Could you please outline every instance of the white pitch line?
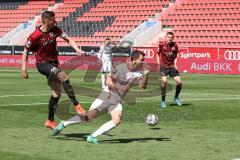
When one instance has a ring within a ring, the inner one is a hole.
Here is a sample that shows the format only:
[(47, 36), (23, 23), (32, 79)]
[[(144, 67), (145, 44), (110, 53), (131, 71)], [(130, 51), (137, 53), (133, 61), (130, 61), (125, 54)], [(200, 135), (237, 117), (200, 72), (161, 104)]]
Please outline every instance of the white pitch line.
[(229, 100), (236, 100), (240, 99), (240, 97), (231, 97), (233, 98), (229, 97), (231, 98), (221, 98), (207, 99), (184, 99), (181, 101), (216, 101)]
[(186, 93), (188, 94), (181, 94), (184, 95), (198, 95), (196, 96), (200, 95), (201, 97), (201, 95), (205, 96), (206, 95), (206, 96), (211, 95), (209, 96), (214, 95), (215, 95), (219, 96), (217, 95), (222, 96), (239, 96), (240, 98), (240, 95), (235, 95), (227, 94), (196, 94), (192, 93), (194, 94), (190, 93)]
[[(182, 100), (183, 102), (188, 101), (217, 101), (232, 100), (239, 100), (240, 98), (240, 97), (238, 98), (222, 98), (216, 99), (218, 98), (214, 99), (184, 99)], [(46, 105), (49, 103), (32, 103), (30, 104), (4, 104), (0, 105), (0, 107), (3, 106), (28, 106), (33, 105), (31, 106), (38, 105)], [(141, 103), (147, 103), (152, 102), (154, 101), (135, 101)], [(94, 102), (92, 101), (87, 101), (83, 102), (79, 102), (85, 104), (86, 104)], [(170, 102), (173, 100), (168, 100), (166, 101)], [(127, 101), (130, 102), (136, 102), (134, 101)]]
[[(49, 96), (52, 94), (50, 93), (48, 94), (30, 94), (32, 95), (28, 94), (20, 95), (21, 94), (17, 95), (4, 95), (0, 96), (0, 98), (4, 98), (13, 97), (28, 97), (41, 96)], [(66, 94), (60, 94), (63, 96), (68, 95)]]
[(41, 105), (46, 105), (49, 103), (32, 103), (30, 104), (6, 104), (0, 105), (0, 107), (5, 106), (28, 106)]
[[(6, 104), (0, 105), (0, 107), (5, 106), (29, 106), (42, 105), (48, 105), (48, 103), (32, 103), (30, 104)], [(89, 103), (93, 103), (91, 102), (80, 102), (82, 103), (86, 103), (84, 104)]]
[[(15, 97), (27, 97), (42, 96), (49, 96), (52, 94), (50, 93), (48, 94), (26, 94), (10, 95), (1, 95), (0, 98)], [(187, 93), (185, 94), (180, 94), (183, 96), (195, 95), (198, 96), (227, 96), (234, 97), (232, 96), (240, 97), (240, 95), (236, 95), (224, 94), (197, 94)], [(67, 94), (63, 94), (61, 95), (65, 95)]]
[(48, 94), (33, 94), (29, 95), (31, 94), (27, 95), (28, 94), (24, 95), (19, 95), (21, 94), (17, 95), (4, 95), (0, 96), (0, 98), (14, 97), (24, 97), (37, 96), (44, 96), (49, 95), (50, 97), (50, 93)]

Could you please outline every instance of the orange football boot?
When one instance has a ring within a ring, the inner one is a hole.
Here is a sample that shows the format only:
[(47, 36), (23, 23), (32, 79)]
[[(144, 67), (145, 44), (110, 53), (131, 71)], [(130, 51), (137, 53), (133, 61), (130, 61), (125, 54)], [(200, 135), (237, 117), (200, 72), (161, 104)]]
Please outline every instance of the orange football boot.
[(45, 124), (45, 127), (52, 129), (56, 128), (57, 124), (55, 121), (47, 120), (46, 120), (44, 124)]
[(83, 107), (79, 104), (75, 106), (75, 109), (78, 114), (82, 114), (86, 113), (86, 112)]

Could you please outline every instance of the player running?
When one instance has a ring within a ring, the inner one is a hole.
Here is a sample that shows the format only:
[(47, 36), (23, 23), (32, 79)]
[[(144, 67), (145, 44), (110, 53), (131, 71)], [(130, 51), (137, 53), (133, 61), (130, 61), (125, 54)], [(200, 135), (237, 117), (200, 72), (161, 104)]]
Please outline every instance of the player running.
[(86, 114), (86, 116), (81, 115), (77, 115), (66, 121), (62, 121), (53, 131), (53, 135), (57, 135), (59, 133), (67, 126), (71, 124), (77, 123), (81, 123), (87, 121), (89, 122), (99, 116), (104, 109), (108, 109), (108, 112), (111, 116), (111, 121), (104, 124), (97, 130), (87, 137), (87, 141), (95, 144), (99, 143), (96, 137), (101, 135), (109, 131), (119, 125), (121, 120), (122, 108), (122, 104), (123, 98), (129, 90), (134, 82), (138, 82), (140, 88), (145, 89), (147, 84), (149, 70), (149, 66), (144, 63), (144, 58), (145, 54), (141, 51), (136, 50), (131, 53), (131, 61), (126, 63), (119, 64), (113, 67), (111, 72), (108, 76), (106, 82), (107, 87), (104, 88), (97, 99), (93, 102), (89, 110)]
[(102, 72), (101, 76), (102, 84), (102, 88), (105, 88), (106, 82), (106, 75), (111, 71), (112, 61), (112, 50), (114, 46), (111, 42), (110, 38), (106, 38), (104, 43), (105, 44), (100, 47), (100, 50), (98, 54), (98, 58), (101, 60), (102, 64), (101, 72)]
[(166, 93), (167, 77), (168, 75), (173, 78), (176, 82), (176, 90), (174, 100), (177, 105), (181, 107), (182, 103), (178, 97), (181, 91), (182, 86), (182, 82), (181, 78), (177, 69), (177, 62), (178, 46), (174, 41), (173, 43), (174, 38), (174, 34), (172, 32), (168, 32), (166, 35), (167, 41), (163, 42), (160, 43), (158, 49), (157, 64), (158, 62), (158, 70), (160, 70), (161, 80), (162, 80), (161, 87), (162, 100), (161, 104), (162, 108), (166, 108), (166, 99), (165, 101)]
[(23, 53), (22, 60), (22, 75), (24, 78), (28, 78), (27, 66), (28, 54), (29, 51), (33, 51), (35, 55), (36, 61), (36, 67), (39, 72), (47, 77), (48, 84), (51, 88), (52, 94), (50, 98), (48, 108), (49, 106), (48, 120), (45, 121), (45, 126), (52, 129), (56, 127), (56, 123), (54, 120), (54, 113), (57, 107), (58, 102), (61, 95), (61, 85), (62, 85), (66, 93), (75, 107), (76, 111), (83, 114), (84, 110), (76, 99), (74, 91), (70, 82), (69, 77), (63, 70), (59, 68), (58, 53), (56, 47), (57, 46), (56, 37), (60, 37), (70, 44), (69, 45), (73, 47), (78, 54), (78, 55), (82, 55), (81, 50), (77, 46), (75, 42), (67, 36), (67, 34), (62, 31), (58, 26), (56, 26), (55, 16), (54, 12), (48, 11), (44, 11), (41, 16), (42, 21), (42, 25), (36, 28), (36, 29), (27, 39)]

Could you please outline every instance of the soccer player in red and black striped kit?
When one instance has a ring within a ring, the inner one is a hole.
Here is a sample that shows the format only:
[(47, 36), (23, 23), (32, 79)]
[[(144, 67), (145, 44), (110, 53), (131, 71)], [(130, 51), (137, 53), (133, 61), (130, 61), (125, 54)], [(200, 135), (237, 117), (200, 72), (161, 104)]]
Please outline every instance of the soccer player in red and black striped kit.
[(160, 72), (162, 82), (161, 85), (162, 102), (161, 103), (162, 108), (166, 108), (166, 99), (165, 101), (166, 93), (167, 77), (168, 75), (176, 81), (176, 90), (174, 100), (177, 105), (181, 107), (182, 103), (179, 99), (178, 97), (181, 91), (182, 86), (182, 82), (181, 78), (177, 69), (177, 63), (178, 45), (173, 41), (174, 39), (174, 34), (171, 32), (167, 32), (166, 37), (167, 40), (165, 42), (161, 42), (159, 43), (157, 61), (158, 65), (158, 69)]
[(57, 107), (58, 102), (61, 95), (61, 87), (62, 85), (66, 93), (75, 107), (76, 111), (79, 113), (84, 113), (84, 110), (77, 100), (73, 89), (71, 83), (70, 85), (69, 77), (59, 66), (58, 56), (58, 52), (56, 48), (57, 44), (56, 39), (58, 36), (68, 42), (71, 47), (73, 47), (80, 57), (82, 55), (82, 51), (78, 47), (74, 41), (68, 37), (66, 33), (65, 33), (56, 25), (55, 16), (54, 12), (50, 11), (46, 11), (41, 14), (42, 23), (27, 39), (23, 53), (22, 60), (22, 75), (24, 78), (28, 78), (27, 68), (28, 52), (30, 51), (34, 52), (36, 61), (36, 67), (39, 72), (47, 77), (48, 84), (51, 88), (52, 94), (49, 101), (49, 109), (48, 120), (45, 121), (45, 126), (52, 129), (56, 127), (56, 123), (54, 120), (54, 113)]

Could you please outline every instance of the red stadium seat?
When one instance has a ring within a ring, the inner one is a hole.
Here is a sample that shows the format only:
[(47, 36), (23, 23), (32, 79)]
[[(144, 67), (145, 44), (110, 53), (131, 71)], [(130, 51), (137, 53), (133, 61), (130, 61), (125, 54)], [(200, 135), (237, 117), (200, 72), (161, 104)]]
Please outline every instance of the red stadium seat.
[[(93, 38), (98, 39), (99, 43), (103, 42), (105, 37), (116, 37), (112, 39), (115, 41), (119, 41), (121, 37), (122, 37), (136, 27), (143, 21), (147, 19), (147, 17), (152, 16), (156, 13), (161, 11), (164, 5), (168, 4), (171, 1), (169, 0), (158, 1), (154, 0), (150, 0), (146, 3), (145, 1), (137, 0), (124, 0), (120, 1), (110, 0), (105, 0), (101, 3), (97, 4), (97, 6), (93, 8), (88, 12), (87, 12), (81, 17), (77, 18), (77, 21), (83, 21), (81, 22), (88, 21), (86, 22), (91, 21), (91, 22), (96, 21), (102, 21), (104, 16), (115, 16), (115, 19), (111, 26), (105, 28), (105, 30), (100, 32), (100, 31), (96, 32), (93, 34)], [(101, 37), (100, 39), (97, 37)]]
[[(2, 31), (0, 37), (1, 37), (9, 32), (16, 27), (22, 23), (27, 22), (31, 19), (33, 18), (51, 5), (56, 1), (52, 0), (47, 0), (49, 1), (30, 1), (26, 3), (20, 3), (17, 7), (16, 9), (4, 10), (5, 9), (0, 10), (0, 23), (1, 21), (0, 30)], [(16, 6), (16, 3), (14, 2), (7, 2), (3, 5)], [(31, 9), (31, 10), (29, 9), (30, 7)]]
[[(193, 47), (204, 45), (215, 46), (228, 47), (229, 44), (232, 45), (240, 44), (239, 40), (240, 36), (237, 32), (239, 33), (240, 29), (240, 24), (239, 26), (240, 18), (239, 10), (240, 0), (215, 0), (211, 1), (207, 0), (182, 0), (178, 3), (171, 9), (171, 11), (161, 16), (162, 25), (166, 27), (171, 27), (175, 32), (176, 38), (179, 43), (184, 46)], [(186, 36), (195, 37), (188, 41), (186, 40)], [(227, 43), (231, 41), (233, 43)]]
[[(71, 28), (67, 31), (70, 37), (73, 37), (79, 45), (82, 44), (92, 45), (101, 44), (104, 40), (105, 37), (111, 37), (116, 42), (148, 18), (155, 15), (155, 13), (161, 13), (162, 9), (169, 5), (172, 0), (150, 0), (146, 1), (138, 0), (123, 0), (119, 1), (113, 0), (105, 0), (98, 3), (88, 9), (85, 5), (94, 2), (90, 0), (63, 0), (62, 2), (57, 4), (54, 8), (56, 15), (56, 20), (59, 22), (64, 22), (63, 25), (75, 26), (75, 31)], [(171, 27), (175, 31), (176, 39), (180, 45), (188, 46), (190, 47), (208, 45), (228, 47), (228, 45), (235, 46), (240, 46), (239, 42), (240, 22), (240, 0), (178, 0), (161, 14), (160, 19), (163, 27)], [(0, 35), (1, 37), (23, 22), (26, 22), (38, 15), (44, 10), (53, 5), (56, 4), (55, 0), (49, 0), (47, 1), (29, 1), (25, 3), (19, 3), (16, 9), (4, 10), (5, 9), (0, 10)], [(77, 12), (83, 8), (85, 11), (78, 17), (76, 17), (74, 22), (68, 20), (72, 16)], [(66, 43), (59, 39), (59, 45), (66, 45)], [(79, 32), (84, 33), (90, 30), (91, 34), (84, 34), (80, 35)], [(76, 23), (80, 22), (86, 24), (84, 27)], [(14, 5), (10, 1), (8, 5)], [(100, 25), (98, 26), (94, 28), (94, 25)], [(114, 19), (109, 19), (110, 16)]]

